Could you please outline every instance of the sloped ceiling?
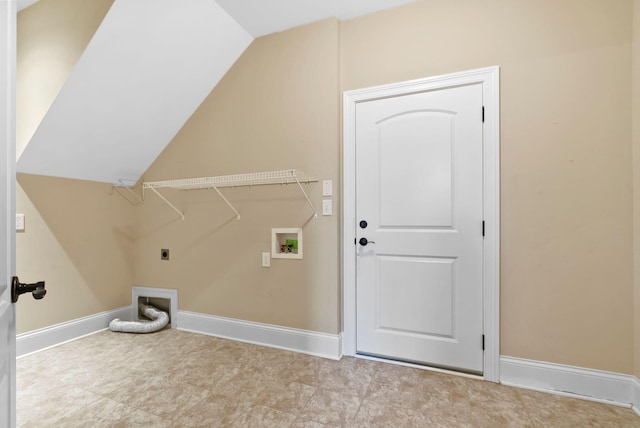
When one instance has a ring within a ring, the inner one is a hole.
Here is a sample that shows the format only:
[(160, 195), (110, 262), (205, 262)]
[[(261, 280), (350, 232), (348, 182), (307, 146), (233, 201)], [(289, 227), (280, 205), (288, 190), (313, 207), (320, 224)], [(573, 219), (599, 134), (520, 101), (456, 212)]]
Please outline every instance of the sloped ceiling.
[(255, 38), (284, 30), (330, 17), (336, 17), (341, 20), (349, 19), (377, 11), (391, 8), (416, 1), (414, 0), (216, 0), (222, 7)]
[(121, 179), (135, 181), (142, 175), (198, 106), (252, 41), (252, 37), (213, 0), (176, 1), (172, 0), (116, 0), (18, 161), (18, 172), (114, 183)]
[[(251, 42), (253, 38), (333, 16), (345, 19), (410, 2), (415, 0), (217, 0), (115, 0), (82, 56), (18, 160), (17, 172), (119, 184), (122, 179), (131, 184), (139, 179)], [(27, 7), (37, 0), (19, 0), (19, 8)]]

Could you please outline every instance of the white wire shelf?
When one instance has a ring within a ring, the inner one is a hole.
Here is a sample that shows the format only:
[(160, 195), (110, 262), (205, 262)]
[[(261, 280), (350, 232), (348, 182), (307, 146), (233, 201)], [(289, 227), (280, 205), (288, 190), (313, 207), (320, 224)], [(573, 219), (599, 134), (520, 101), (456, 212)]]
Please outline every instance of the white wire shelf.
[(183, 190), (190, 190), (205, 189), (215, 187), (219, 188), (263, 185), (276, 184), (290, 184), (298, 182), (302, 183), (311, 182), (317, 182), (318, 180), (312, 177), (308, 177), (294, 169), (286, 170), (231, 175), (212, 177), (207, 177), (149, 182), (143, 182), (143, 189), (162, 188), (169, 188)]
[(184, 219), (184, 214), (162, 195), (157, 190), (165, 188), (180, 190), (191, 190), (212, 189), (216, 190), (219, 195), (236, 214), (237, 219), (240, 219), (240, 214), (235, 208), (219, 190), (221, 188), (253, 186), (281, 184), (281, 185), (292, 184), (296, 184), (299, 188), (304, 196), (313, 212), (315, 218), (317, 218), (317, 212), (302, 185), (304, 183), (310, 183), (319, 181), (316, 178), (308, 176), (301, 172), (294, 169), (285, 170), (207, 177), (149, 182), (143, 182), (143, 199), (145, 189), (150, 189), (157, 195)]

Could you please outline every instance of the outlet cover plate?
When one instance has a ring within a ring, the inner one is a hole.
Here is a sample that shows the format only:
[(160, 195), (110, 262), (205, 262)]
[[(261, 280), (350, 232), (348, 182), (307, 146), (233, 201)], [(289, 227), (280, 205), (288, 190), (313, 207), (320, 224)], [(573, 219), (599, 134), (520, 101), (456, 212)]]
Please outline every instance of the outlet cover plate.
[(25, 229), (25, 215), (23, 214), (16, 214), (16, 231), (24, 231)]

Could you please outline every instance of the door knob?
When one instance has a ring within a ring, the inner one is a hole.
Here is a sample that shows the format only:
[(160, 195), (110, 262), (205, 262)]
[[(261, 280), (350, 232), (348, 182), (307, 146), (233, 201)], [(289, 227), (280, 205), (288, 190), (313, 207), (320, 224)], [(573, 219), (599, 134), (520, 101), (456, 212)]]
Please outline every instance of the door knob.
[(26, 293), (31, 292), (35, 300), (39, 300), (43, 298), (46, 294), (45, 285), (45, 281), (40, 281), (36, 283), (28, 284), (19, 282), (19, 278), (15, 275), (12, 279), (12, 288), (11, 290), (12, 302), (15, 303), (18, 301), (19, 295)]
[(365, 246), (370, 243), (375, 244), (375, 242), (373, 241), (369, 241), (367, 238), (363, 237), (361, 239), (360, 237), (359, 243), (360, 245)]

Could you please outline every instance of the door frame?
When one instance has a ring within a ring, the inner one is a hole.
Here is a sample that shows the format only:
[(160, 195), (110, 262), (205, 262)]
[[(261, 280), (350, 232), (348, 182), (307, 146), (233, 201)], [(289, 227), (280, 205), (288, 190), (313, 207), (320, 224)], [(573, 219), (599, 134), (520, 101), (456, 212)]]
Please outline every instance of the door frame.
[(500, 300), (500, 164), (499, 89), (499, 67), (495, 66), (421, 79), (355, 90), (345, 91), (343, 95), (343, 137), (341, 251), (342, 249), (342, 299), (343, 305), (342, 332), (342, 350), (344, 355), (356, 356), (356, 247), (353, 242), (356, 235), (356, 178), (355, 123), (356, 105), (361, 102), (462, 85), (481, 84), (483, 89), (484, 122), (483, 131), (483, 209), (485, 225), (485, 234), (483, 244), (483, 317), (485, 341), (483, 378), (488, 381), (499, 382), (499, 339), (500, 325), (499, 316)]

